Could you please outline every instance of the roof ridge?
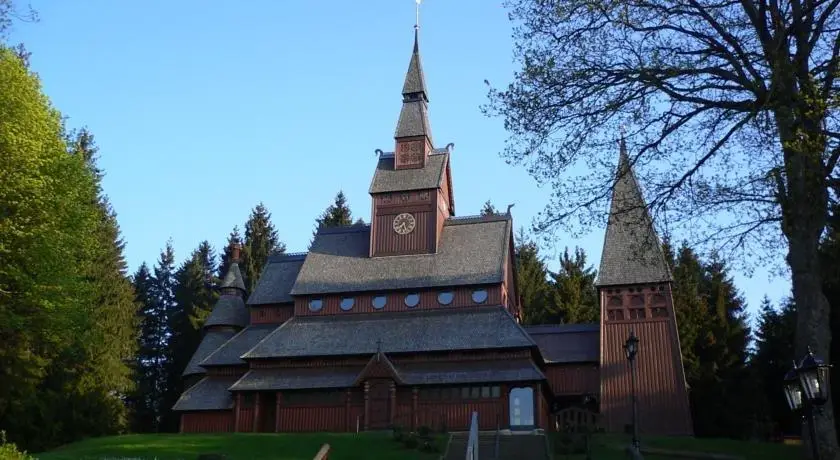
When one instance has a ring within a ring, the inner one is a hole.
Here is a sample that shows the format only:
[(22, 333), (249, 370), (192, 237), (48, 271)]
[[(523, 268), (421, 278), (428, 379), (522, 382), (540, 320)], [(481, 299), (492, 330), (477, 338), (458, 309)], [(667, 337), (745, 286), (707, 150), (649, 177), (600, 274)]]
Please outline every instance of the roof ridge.
[(353, 233), (362, 231), (366, 230), (370, 228), (370, 224), (366, 223), (354, 223), (349, 225), (332, 227), (320, 227), (317, 232), (319, 234), (328, 234), (349, 233)]
[(500, 222), (513, 220), (509, 214), (490, 214), (486, 215), (476, 214), (477, 215), (457, 216), (453, 216), (449, 217), (444, 221), (444, 225), (459, 225), (475, 223), (492, 222)]
[(269, 263), (276, 262), (285, 262), (304, 259), (308, 254), (308, 252), (293, 252), (289, 253), (283, 252), (285, 253), (276, 253), (269, 255), (267, 260)]

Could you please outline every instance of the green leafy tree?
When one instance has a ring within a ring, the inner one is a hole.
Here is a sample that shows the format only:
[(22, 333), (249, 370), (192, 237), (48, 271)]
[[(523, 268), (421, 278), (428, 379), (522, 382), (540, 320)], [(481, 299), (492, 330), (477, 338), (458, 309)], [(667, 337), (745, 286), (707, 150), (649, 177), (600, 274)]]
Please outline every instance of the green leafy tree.
[(522, 323), (531, 325), (547, 323), (551, 313), (549, 309), (549, 300), (550, 289), (548, 281), (548, 270), (543, 258), (539, 253), (539, 246), (525, 234), (524, 230), (520, 228), (517, 233), (514, 254), (517, 273), (517, 284), (523, 312)]
[[(539, 228), (547, 230), (568, 224), (583, 228), (603, 222), (608, 197), (615, 181), (615, 151), (605, 146), (614, 145), (621, 124), (625, 124), (630, 160), (646, 189), (652, 214), (667, 215), (670, 228), (680, 228), (721, 251), (773, 257), (765, 248), (777, 248), (779, 239), (787, 240), (786, 262), (792, 275), (793, 296), (798, 307), (796, 345), (798, 355), (811, 345), (817, 355), (830, 359), (830, 306), (824, 294), (819, 249), (826, 228), (831, 189), (840, 183), (840, 120), (837, 101), (840, 30), (840, 4), (832, 1), (782, 2), (771, 0), (724, 2), (716, 0), (619, 2), (612, 0), (509, 0), (510, 17), (514, 24), (515, 55), (521, 65), (509, 87), (491, 91), (488, 113), (502, 116), (511, 136), (504, 154), (512, 162), (527, 165), (529, 172), (552, 187), (552, 200), (542, 217)], [(830, 400), (816, 422), (820, 460), (834, 459), (840, 454)], [(807, 452), (811, 443), (807, 434), (802, 452)]]
[(595, 286), (596, 271), (586, 263), (586, 255), (583, 249), (575, 248), (574, 256), (570, 255), (567, 247), (560, 260), (560, 268), (556, 273), (550, 272), (551, 284), (550, 298), (553, 305), (553, 311), (558, 315), (550, 322), (575, 323), (589, 323), (598, 322), (600, 317), (598, 296)]
[(242, 262), (240, 266), (243, 270), (243, 278), (249, 293), (253, 292), (262, 271), (267, 262), (268, 256), (274, 253), (285, 252), (285, 244), (280, 241), (278, 234), (271, 220), (271, 214), (263, 204), (259, 203), (252, 211), (250, 216), (245, 225), (244, 245), (242, 253)]
[(66, 381), (43, 390), (45, 381), (58, 366), (56, 362), (65, 350), (77, 348), (78, 338), (89, 324), (89, 302), (96, 297), (95, 291), (82, 272), (95, 257), (100, 218), (94, 205), (97, 193), (95, 181), (82, 158), (67, 154), (60, 117), (41, 90), (37, 77), (30, 73), (12, 50), (0, 47), (0, 154), (4, 160), (0, 164), (0, 262), (0, 335), (3, 345), (0, 349), (0, 369), (4, 370), (0, 383), (0, 426), (4, 427), (10, 440), (27, 449), (48, 447), (44, 444), (60, 436), (61, 427), (55, 415), (44, 419), (40, 416), (60, 396), (52, 389), (63, 386)]

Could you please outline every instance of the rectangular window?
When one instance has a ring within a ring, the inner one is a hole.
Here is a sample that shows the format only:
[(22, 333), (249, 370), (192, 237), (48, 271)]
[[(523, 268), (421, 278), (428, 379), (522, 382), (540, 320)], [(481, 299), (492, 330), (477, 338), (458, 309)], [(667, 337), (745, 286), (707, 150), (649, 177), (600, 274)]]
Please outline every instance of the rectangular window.
[(470, 397), (470, 388), (468, 387), (462, 387), (461, 390), (461, 399), (469, 399)]
[(474, 399), (478, 399), (480, 398), (480, 394), (481, 388), (479, 387), (472, 387), (471, 390), (471, 398)]
[(499, 398), (500, 396), (500, 387), (498, 386), (493, 386), (491, 391), (493, 399), (494, 398)]
[(491, 390), (490, 392), (490, 387), (486, 386), (482, 387), (481, 388), (481, 398), (487, 399), (485, 398), (490, 398)]
[(430, 398), (433, 400), (437, 400), (441, 399), (441, 390), (438, 388), (432, 388), (430, 392)]

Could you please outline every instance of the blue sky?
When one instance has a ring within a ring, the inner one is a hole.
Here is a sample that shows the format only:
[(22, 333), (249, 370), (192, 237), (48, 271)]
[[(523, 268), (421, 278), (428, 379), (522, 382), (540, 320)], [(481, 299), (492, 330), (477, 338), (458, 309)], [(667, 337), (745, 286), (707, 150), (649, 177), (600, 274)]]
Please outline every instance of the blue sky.
[[(246, 2), (197, 1), (30, 0), (42, 20), (36, 24), (17, 24), (11, 39), (24, 42), (32, 54), (32, 67), (41, 77), (47, 94), (73, 127), (88, 126), (100, 145), (100, 165), (106, 172), (104, 187), (116, 210), (126, 243), (126, 255), (132, 272), (143, 260), (153, 263), (167, 240), (172, 237), (179, 263), (205, 238), (220, 249), (234, 225), (242, 226), (252, 207), (262, 200), (270, 210), (281, 237), (291, 251), (305, 251), (316, 218), (342, 188), (355, 214), (369, 221), (370, 201), (367, 192), (376, 162), (374, 149), (393, 150), (393, 136), (401, 101), (400, 93), (412, 46), (415, 12), (412, 0), (373, 0), (359, 1), (253, 0)], [(507, 136), (500, 119), (487, 119), (478, 109), (486, 100), (485, 78), (496, 86), (508, 83), (516, 67), (512, 59), (511, 25), (499, 0), (425, 0), (421, 14), (421, 48), (429, 93), (432, 128), (437, 145), (455, 144), (452, 163), (457, 215), (476, 214), (488, 198), (501, 209), (512, 202), (515, 225), (527, 227), (549, 198), (549, 191), (538, 187), (523, 168), (507, 165), (498, 155)], [(749, 278), (736, 272), (736, 281), (753, 309), (767, 292), (774, 302), (789, 294), (789, 280), (771, 277), (761, 267)], [(576, 240), (558, 233), (555, 246), (544, 251), (552, 266), (563, 246), (583, 246), (596, 268), (603, 243), (603, 229)]]

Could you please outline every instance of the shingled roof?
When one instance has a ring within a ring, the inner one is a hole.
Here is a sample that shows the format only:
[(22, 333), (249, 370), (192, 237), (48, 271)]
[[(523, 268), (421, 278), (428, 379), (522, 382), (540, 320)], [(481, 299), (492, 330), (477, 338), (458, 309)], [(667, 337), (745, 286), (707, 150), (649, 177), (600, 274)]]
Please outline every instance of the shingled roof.
[(481, 307), (409, 312), (387, 312), (329, 316), (297, 316), (283, 324), (256, 346), (244, 355), (244, 359), (263, 358), (353, 355), (375, 354), (378, 350), (377, 341), (381, 341), (381, 351), (385, 353), (423, 352), (481, 349), (496, 349), (534, 347), (535, 343), (503, 307)]
[(225, 366), (246, 364), (239, 358), (245, 353), (253, 347), (273, 330), (278, 326), (270, 325), (255, 325), (249, 326), (219, 346), (201, 362), (200, 365), (205, 367), (210, 366)]
[(243, 292), (246, 292), (246, 288), (237, 262), (235, 260), (229, 267), (227, 272), (224, 277), (220, 285), (220, 288), (235, 288), (239, 289)]
[(664, 257), (660, 241), (656, 233), (640, 188), (632, 169), (623, 138), (622, 138), (616, 180), (613, 190), (610, 212), (596, 285), (600, 286), (651, 283), (671, 280), (671, 274)]
[(546, 363), (565, 363), (598, 362), (600, 347), (600, 329), (598, 324), (560, 324), (554, 325), (523, 326), (526, 331), (536, 343)]
[(434, 254), (411, 255), (387, 257), (369, 257), (370, 227), (366, 225), (320, 230), (315, 239), (291, 291), (291, 295), (321, 294), (332, 293), (500, 283), (503, 278), (503, 268), (511, 234), (510, 216), (496, 215), (483, 217), (448, 219), (443, 229), (438, 252)]
[(244, 328), (248, 325), (250, 320), (249, 313), (244, 301), (239, 295), (221, 295), (204, 325), (205, 328), (216, 326), (232, 326), (240, 328)]
[(369, 190), (370, 194), (442, 188), (445, 177), (445, 172), (449, 159), (449, 153), (445, 150), (435, 150), (428, 158), (423, 168), (394, 169), (394, 154), (386, 154), (381, 156), (377, 164)]
[(270, 256), (255, 288), (248, 300), (249, 305), (288, 303), (294, 302), (290, 292), (295, 282), (306, 257), (306, 253), (301, 254), (280, 254)]
[(217, 410), (227, 410), (233, 408), (233, 399), (231, 393), (227, 390), (237, 379), (237, 377), (221, 376), (213, 376), (211, 377), (206, 377), (184, 392), (172, 408), (175, 411), (194, 411)]
[(205, 370), (200, 365), (206, 358), (219, 348), (236, 334), (236, 331), (229, 330), (211, 330), (206, 333), (182, 374), (182, 376), (186, 376), (200, 374), (204, 374)]
[(428, 96), (420, 57), (418, 33), (415, 29), (415, 37), (414, 46), (402, 92), (403, 96), (403, 104), (395, 133), (395, 138), (419, 136), (426, 136), (431, 142), (432, 138), (427, 108)]
[(252, 369), (247, 373), (230, 388), (232, 391), (279, 390), (310, 389), (337, 388), (345, 388), (353, 386), (356, 377), (362, 369), (361, 367), (332, 367), (328, 368), (288, 368)]

